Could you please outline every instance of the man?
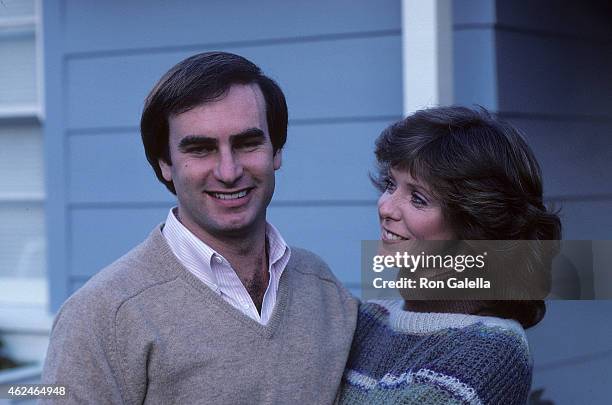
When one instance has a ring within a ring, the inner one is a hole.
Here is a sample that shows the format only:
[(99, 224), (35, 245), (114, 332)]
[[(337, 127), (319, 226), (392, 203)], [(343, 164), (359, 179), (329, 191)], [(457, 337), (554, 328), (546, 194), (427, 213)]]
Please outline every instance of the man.
[(193, 56), (176, 65), (162, 77), (147, 97), (141, 121), (141, 133), (147, 158), (160, 181), (177, 196), (178, 206), (170, 211), (164, 225), (157, 226), (143, 243), (99, 273), (64, 304), (55, 321), (42, 381), (67, 385), (72, 403), (180, 404), (219, 403), (332, 403), (338, 389), (355, 327), (357, 305), (320, 259), (306, 251), (288, 247), (278, 231), (266, 221), (266, 210), (274, 190), (276, 170), (280, 169), (287, 128), (287, 110), (284, 95), (275, 82), (262, 74), (259, 68), (241, 56), (214, 51)]

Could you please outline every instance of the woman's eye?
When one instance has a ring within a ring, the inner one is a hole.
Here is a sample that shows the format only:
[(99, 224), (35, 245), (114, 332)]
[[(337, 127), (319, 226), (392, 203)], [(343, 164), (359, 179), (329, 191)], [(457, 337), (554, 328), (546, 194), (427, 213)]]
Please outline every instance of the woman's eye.
[(413, 192), (411, 196), (411, 202), (416, 205), (419, 206), (426, 206), (427, 204), (427, 202), (424, 198), (420, 197), (417, 193)]
[(395, 191), (396, 187), (395, 183), (389, 178), (385, 178), (383, 181), (384, 191), (389, 193), (393, 193)]

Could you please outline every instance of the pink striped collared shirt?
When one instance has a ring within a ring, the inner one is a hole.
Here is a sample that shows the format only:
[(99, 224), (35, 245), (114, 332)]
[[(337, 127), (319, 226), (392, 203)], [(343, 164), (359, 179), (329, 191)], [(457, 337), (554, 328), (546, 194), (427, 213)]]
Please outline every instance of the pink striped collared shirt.
[(278, 287), (280, 278), (289, 260), (291, 252), (289, 247), (275, 227), (268, 223), (266, 225), (266, 235), (268, 239), (269, 253), (269, 283), (264, 296), (260, 315), (258, 311), (246, 289), (227, 260), (192, 233), (177, 220), (173, 208), (169, 213), (162, 231), (173, 253), (184, 266), (188, 270), (234, 307), (261, 324), (266, 325), (271, 317), (276, 301)]

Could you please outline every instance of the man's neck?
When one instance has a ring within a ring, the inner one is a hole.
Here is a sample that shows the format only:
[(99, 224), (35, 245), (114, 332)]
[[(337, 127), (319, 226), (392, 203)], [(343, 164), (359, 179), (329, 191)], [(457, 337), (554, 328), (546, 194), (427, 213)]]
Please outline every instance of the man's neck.
[(268, 243), (266, 233), (266, 225), (265, 218), (258, 224), (240, 234), (212, 235), (181, 220), (178, 210), (174, 212), (177, 219), (197, 237), (226, 259), (234, 270), (260, 312), (264, 295), (269, 283), (269, 264)]
[(264, 226), (264, 231), (256, 238), (247, 241), (243, 240), (239, 243), (222, 243), (224, 246), (215, 247), (211, 245), (210, 246), (225, 257), (229, 262), (252, 299), (260, 314), (263, 304), (263, 299), (269, 283), (269, 263), (268, 244)]

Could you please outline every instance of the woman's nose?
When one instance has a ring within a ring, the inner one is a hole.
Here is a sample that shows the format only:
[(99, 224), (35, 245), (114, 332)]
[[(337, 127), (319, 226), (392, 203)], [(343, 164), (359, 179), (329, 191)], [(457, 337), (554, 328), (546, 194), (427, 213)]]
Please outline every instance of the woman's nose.
[(380, 219), (384, 219), (395, 220), (395, 221), (400, 220), (400, 216), (399, 211), (397, 204), (393, 195), (386, 192), (381, 195), (378, 201), (378, 208)]

